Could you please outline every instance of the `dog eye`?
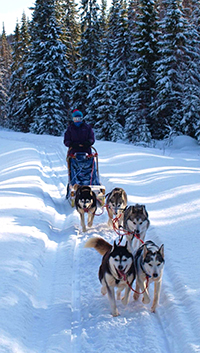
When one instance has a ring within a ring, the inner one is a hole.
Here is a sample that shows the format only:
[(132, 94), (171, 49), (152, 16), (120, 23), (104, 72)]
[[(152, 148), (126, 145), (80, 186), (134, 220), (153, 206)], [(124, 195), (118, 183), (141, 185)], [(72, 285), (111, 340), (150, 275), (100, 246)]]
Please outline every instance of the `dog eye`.
[(152, 264), (149, 263), (149, 266), (152, 267)]
[(136, 222), (133, 222), (134, 225), (136, 225)]
[(142, 225), (142, 222), (140, 222), (140, 225)]
[(156, 265), (159, 266), (162, 264), (160, 263), (158, 264)]

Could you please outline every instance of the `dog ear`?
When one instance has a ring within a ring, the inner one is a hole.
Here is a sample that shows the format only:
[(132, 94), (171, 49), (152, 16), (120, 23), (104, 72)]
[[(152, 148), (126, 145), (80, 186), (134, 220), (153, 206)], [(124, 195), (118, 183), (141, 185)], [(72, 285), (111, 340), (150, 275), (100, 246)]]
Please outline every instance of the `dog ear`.
[(117, 245), (116, 246), (116, 241), (114, 241), (111, 251), (112, 252), (116, 249)]
[(147, 218), (148, 216), (148, 215), (145, 205), (142, 205), (142, 209), (143, 213)]
[(135, 206), (130, 206), (131, 213), (135, 213)]
[(80, 186), (79, 184), (74, 184), (73, 188), (74, 188), (75, 191), (77, 191)]
[(163, 258), (164, 260), (164, 245), (163, 243), (159, 249), (159, 251), (161, 255)]
[(144, 243), (143, 254), (143, 258), (144, 260), (147, 254), (148, 250), (145, 244)]

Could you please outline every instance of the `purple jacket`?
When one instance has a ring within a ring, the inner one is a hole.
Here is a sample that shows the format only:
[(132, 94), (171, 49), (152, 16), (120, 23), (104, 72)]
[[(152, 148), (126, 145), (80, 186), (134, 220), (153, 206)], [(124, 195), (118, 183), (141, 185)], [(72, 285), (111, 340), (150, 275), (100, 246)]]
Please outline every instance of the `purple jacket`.
[(85, 152), (89, 154), (91, 154), (91, 150), (90, 146), (94, 144), (95, 140), (94, 133), (90, 125), (89, 125), (83, 121), (81, 125), (78, 127), (73, 123), (70, 124), (64, 135), (64, 145), (70, 148), (70, 154), (73, 154), (77, 152)]

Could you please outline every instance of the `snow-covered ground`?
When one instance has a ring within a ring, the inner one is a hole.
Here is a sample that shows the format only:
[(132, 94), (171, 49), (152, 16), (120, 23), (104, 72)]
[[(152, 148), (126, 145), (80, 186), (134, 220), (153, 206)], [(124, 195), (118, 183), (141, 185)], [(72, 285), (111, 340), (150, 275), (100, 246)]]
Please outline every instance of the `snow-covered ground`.
[[(4, 131), (0, 131), (0, 280), (0, 353), (122, 353), (126, 352), (145, 353), (187, 353), (200, 352), (200, 170), (200, 148), (194, 140), (188, 137), (178, 137), (170, 147), (149, 149), (126, 144), (97, 141), (95, 145), (99, 154), (99, 164), (101, 180), (108, 192), (115, 186), (123, 187), (127, 192), (129, 205), (137, 203), (145, 204), (148, 212), (151, 224), (147, 234), (147, 239), (151, 239), (159, 245), (164, 243), (166, 260), (161, 291), (160, 304), (155, 314), (150, 312), (150, 305), (144, 305), (141, 300), (134, 302), (132, 295), (126, 308), (119, 301), (117, 305), (121, 315), (117, 317), (112, 317), (107, 296), (101, 296), (98, 278), (98, 270), (102, 257), (93, 249), (84, 249), (84, 243), (89, 237), (100, 235), (110, 242), (117, 238), (116, 233), (107, 227), (107, 212), (95, 217), (93, 227), (83, 234), (80, 229), (79, 217), (75, 209), (71, 208), (65, 198), (66, 186), (68, 178), (66, 163), (66, 150), (61, 137), (41, 136)], [(151, 299), (153, 294), (153, 287), (150, 288)]]

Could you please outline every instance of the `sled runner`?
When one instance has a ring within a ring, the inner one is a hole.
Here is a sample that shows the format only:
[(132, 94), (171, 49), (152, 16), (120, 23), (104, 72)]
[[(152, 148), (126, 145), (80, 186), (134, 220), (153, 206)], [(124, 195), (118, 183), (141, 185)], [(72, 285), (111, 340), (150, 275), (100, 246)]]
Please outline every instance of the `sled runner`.
[(105, 187), (101, 185), (99, 179), (98, 156), (96, 149), (92, 146), (92, 154), (88, 155), (87, 153), (82, 153), (78, 152), (73, 155), (67, 154), (68, 174), (68, 181), (66, 198), (68, 199), (72, 207), (74, 207), (75, 199), (75, 192), (74, 185), (86, 185), (90, 186), (92, 190), (96, 193), (97, 200), (102, 207), (105, 202)]

